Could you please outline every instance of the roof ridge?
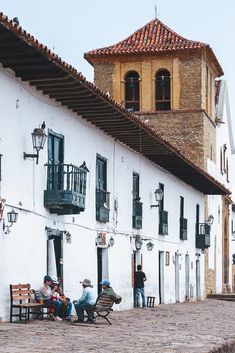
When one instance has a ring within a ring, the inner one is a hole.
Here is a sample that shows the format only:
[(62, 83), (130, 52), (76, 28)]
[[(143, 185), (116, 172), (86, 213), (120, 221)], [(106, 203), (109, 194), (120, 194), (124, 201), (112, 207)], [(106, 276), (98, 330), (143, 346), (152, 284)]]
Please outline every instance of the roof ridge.
[(210, 60), (214, 63), (218, 77), (223, 75), (223, 71), (212, 49), (209, 44), (199, 41), (187, 39), (173, 30), (158, 19), (154, 19), (149, 22), (124, 39), (112, 45), (92, 50), (84, 53), (84, 57), (92, 66), (96, 58), (106, 57), (107, 58), (112, 56), (123, 55), (160, 54), (164, 52), (172, 53), (182, 51), (186, 52), (188, 51), (207, 50)]
[[(144, 130), (148, 135), (152, 137), (163, 146), (164, 146), (176, 156), (184, 163), (186, 164), (200, 175), (205, 177), (209, 181), (219, 188), (222, 193), (229, 194), (229, 190), (217, 180), (213, 178), (210, 174), (206, 172), (187, 158), (179, 149), (173, 146), (160, 134), (154, 129), (149, 126), (139, 117), (132, 113), (127, 112), (125, 108), (106, 93), (94, 84), (86, 80), (84, 76), (74, 68), (61, 59), (58, 55), (54, 53), (36, 39), (30, 34), (23, 30), (21, 26), (16, 24), (1, 12), (0, 15), (0, 23), (2, 27), (11, 32), (20, 40), (36, 51), (50, 62), (52, 63), (66, 75), (62, 77), (72, 77), (93, 94), (90, 95), (97, 94), (106, 104), (111, 104), (114, 111), (119, 113), (124, 118), (135, 124), (140, 130)], [(179, 178), (190, 185), (195, 187), (192, 183), (179, 176)], [(169, 170), (171, 174), (175, 174), (168, 168), (162, 168)], [(84, 113), (84, 117), (86, 120), (86, 116)], [(158, 163), (156, 160), (154, 163)]]
[(89, 55), (95, 52), (110, 50), (115, 47), (120, 46), (125, 43), (134, 38), (140, 33), (148, 29), (151, 25), (155, 26), (159, 26), (159, 25), (165, 30), (172, 34), (174, 37), (179, 38), (179, 40), (185, 41), (192, 44), (196, 44), (203, 47), (206, 46), (206, 47), (210, 46), (206, 43), (200, 41), (192, 40), (189, 39), (184, 37), (173, 30), (158, 19), (153, 19), (146, 24), (141, 27), (128, 36), (122, 40), (112, 45), (107, 46), (99, 48), (86, 52), (84, 56)]

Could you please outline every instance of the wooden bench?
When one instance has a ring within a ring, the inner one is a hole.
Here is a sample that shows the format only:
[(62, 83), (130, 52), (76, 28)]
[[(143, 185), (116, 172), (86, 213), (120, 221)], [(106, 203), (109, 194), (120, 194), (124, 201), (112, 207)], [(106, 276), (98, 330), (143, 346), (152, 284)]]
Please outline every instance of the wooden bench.
[(108, 318), (108, 315), (113, 311), (112, 307), (114, 303), (114, 300), (108, 296), (98, 296), (98, 297), (94, 306), (93, 310), (94, 314), (94, 318), (93, 318), (89, 316), (88, 317), (89, 320), (95, 323), (95, 319), (98, 317), (100, 317), (106, 320), (109, 324), (109, 325), (113, 325), (112, 324)]
[(30, 317), (30, 314), (36, 314), (38, 318), (39, 317), (43, 317), (43, 312), (44, 304), (39, 303), (35, 301), (36, 302), (32, 302), (32, 297), (33, 291), (30, 284), (11, 284), (10, 287), (10, 321), (12, 324), (13, 320), (12, 321), (13, 317), (18, 317), (20, 322), (23, 317), (25, 320), (25, 324)]

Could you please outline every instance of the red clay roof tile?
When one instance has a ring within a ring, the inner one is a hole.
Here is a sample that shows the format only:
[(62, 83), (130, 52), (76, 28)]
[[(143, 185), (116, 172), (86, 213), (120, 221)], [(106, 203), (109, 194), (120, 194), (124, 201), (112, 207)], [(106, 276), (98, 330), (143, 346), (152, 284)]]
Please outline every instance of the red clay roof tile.
[(97, 49), (85, 53), (84, 56), (90, 63), (93, 63), (93, 59), (100, 57), (107, 57), (115, 55), (154, 53), (180, 51), (204, 49), (208, 50), (209, 54), (217, 69), (219, 76), (223, 75), (223, 71), (213, 51), (208, 44), (202, 42), (189, 40), (179, 35), (164, 24), (159, 19), (154, 19), (125, 39), (111, 46)]

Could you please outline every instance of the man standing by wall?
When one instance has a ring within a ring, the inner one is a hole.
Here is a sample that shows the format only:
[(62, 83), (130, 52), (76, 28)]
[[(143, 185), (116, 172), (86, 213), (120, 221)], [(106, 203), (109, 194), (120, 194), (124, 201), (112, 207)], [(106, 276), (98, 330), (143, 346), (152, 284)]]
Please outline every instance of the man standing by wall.
[(134, 276), (135, 290), (135, 305), (136, 307), (140, 307), (140, 295), (142, 299), (142, 307), (144, 308), (146, 305), (145, 291), (144, 287), (144, 283), (147, 279), (145, 274), (146, 273), (142, 272), (142, 266), (140, 265), (137, 266), (137, 271), (136, 271)]

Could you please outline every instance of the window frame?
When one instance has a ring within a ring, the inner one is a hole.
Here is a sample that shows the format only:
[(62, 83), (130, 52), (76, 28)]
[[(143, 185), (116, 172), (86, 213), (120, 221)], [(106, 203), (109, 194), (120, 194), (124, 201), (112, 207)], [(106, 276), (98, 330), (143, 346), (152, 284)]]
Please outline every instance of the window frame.
[[(125, 108), (127, 109), (131, 109), (134, 111), (139, 111), (140, 109), (140, 77), (139, 73), (135, 70), (131, 70), (126, 73), (124, 77), (124, 85), (125, 87), (124, 92), (124, 96)], [(134, 87), (128, 87), (131, 83)]]
[(171, 76), (170, 71), (165, 68), (160, 68), (155, 74), (155, 98), (154, 103), (155, 101), (155, 110), (160, 111), (166, 111), (171, 110)]

